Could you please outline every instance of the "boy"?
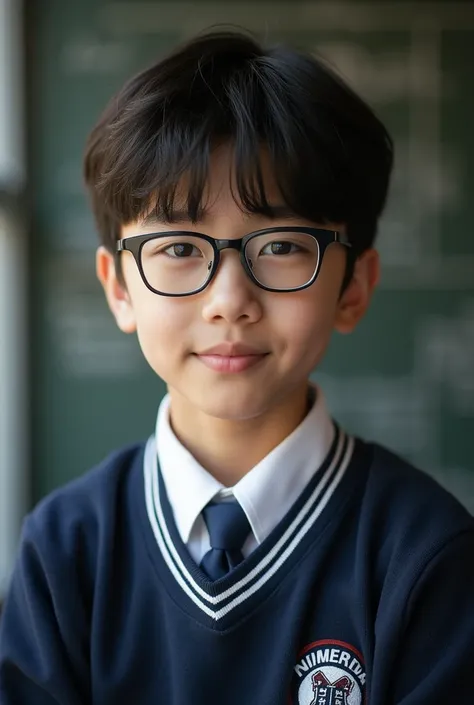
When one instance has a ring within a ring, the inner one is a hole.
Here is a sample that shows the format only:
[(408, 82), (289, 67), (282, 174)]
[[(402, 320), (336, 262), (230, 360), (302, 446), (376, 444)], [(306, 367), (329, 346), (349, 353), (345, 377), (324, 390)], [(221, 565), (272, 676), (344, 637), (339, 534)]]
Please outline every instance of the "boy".
[(381, 447), (349, 436), (329, 418), (322, 391), (307, 380), (322, 358), (333, 330), (351, 333), (366, 312), (380, 269), (373, 241), (386, 196), (392, 163), (392, 140), (371, 110), (318, 60), (285, 48), (264, 49), (246, 35), (230, 33), (200, 37), (130, 81), (110, 104), (88, 140), (84, 171), (102, 242), (97, 254), (97, 272), (117, 324), (124, 333), (137, 333), (144, 356), (170, 390), (160, 407), (154, 436), (147, 442), (116, 452), (90, 473), (47, 498), (27, 518), (0, 635), (0, 701), (2, 705), (126, 705), (309, 704), (432, 705), (474, 703), (474, 521), (457, 501), (426, 476)]

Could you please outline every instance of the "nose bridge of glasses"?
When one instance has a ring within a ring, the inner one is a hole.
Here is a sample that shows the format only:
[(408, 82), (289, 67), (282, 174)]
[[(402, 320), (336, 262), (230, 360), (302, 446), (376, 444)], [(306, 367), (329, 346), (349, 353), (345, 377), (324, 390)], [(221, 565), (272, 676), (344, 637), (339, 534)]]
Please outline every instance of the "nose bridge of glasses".
[[(244, 245), (246, 238), (239, 238), (235, 239), (214, 239), (216, 254), (214, 277), (216, 273), (222, 266), (223, 261), (221, 257), (221, 252), (227, 249), (234, 250), (239, 256), (239, 258), (245, 269)], [(224, 255), (224, 261), (226, 259)]]
[(215, 246), (216, 260), (209, 269), (210, 278), (208, 282), (216, 277), (227, 257), (221, 258), (221, 251), (228, 249), (233, 250), (238, 254), (238, 258), (235, 259), (235, 262), (239, 262), (245, 272), (253, 281), (253, 279), (248, 270), (248, 263), (245, 262), (244, 248), (247, 238), (243, 237), (244, 238), (230, 239), (214, 239), (213, 241)]
[(243, 240), (243, 238), (239, 238), (237, 239), (216, 239), (215, 242), (216, 247), (219, 252), (225, 249), (233, 249), (237, 251), (241, 251)]

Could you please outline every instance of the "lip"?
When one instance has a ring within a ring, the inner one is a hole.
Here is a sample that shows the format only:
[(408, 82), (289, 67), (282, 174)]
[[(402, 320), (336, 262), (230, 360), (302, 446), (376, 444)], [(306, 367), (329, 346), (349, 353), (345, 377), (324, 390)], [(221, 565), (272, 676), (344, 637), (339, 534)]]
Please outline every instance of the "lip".
[(251, 355), (236, 355), (232, 356), (214, 355), (199, 355), (197, 356), (200, 361), (209, 368), (217, 372), (226, 373), (240, 373), (260, 363), (266, 356), (266, 354), (255, 354)]
[(255, 355), (264, 355), (267, 351), (262, 350), (246, 344), (237, 342), (233, 343), (229, 342), (225, 342), (212, 347), (198, 353), (199, 356), (216, 356), (231, 357)]
[(196, 355), (201, 362), (209, 368), (215, 371), (223, 373), (237, 373), (242, 372), (256, 365), (266, 357), (268, 353), (242, 343), (223, 343), (196, 354)]

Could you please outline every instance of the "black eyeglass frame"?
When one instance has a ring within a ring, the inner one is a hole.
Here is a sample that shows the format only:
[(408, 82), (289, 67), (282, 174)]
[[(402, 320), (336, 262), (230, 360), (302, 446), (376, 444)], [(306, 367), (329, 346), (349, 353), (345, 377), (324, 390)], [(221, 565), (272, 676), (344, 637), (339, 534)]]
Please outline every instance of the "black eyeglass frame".
[[(339, 243), (348, 248), (352, 247), (345, 233), (339, 231), (301, 226), (279, 226), (254, 231), (238, 239), (217, 239), (202, 233), (180, 230), (134, 235), (118, 240), (116, 246), (116, 254), (127, 250), (133, 255), (142, 279), (147, 288), (155, 294), (168, 297), (182, 297), (197, 294), (204, 290), (214, 278), (220, 263), (220, 252), (225, 249), (233, 249), (238, 251), (241, 263), (246, 273), (254, 284), (264, 290), (276, 293), (287, 293), (299, 291), (307, 288), (313, 284), (319, 274), (326, 250), (332, 243)], [(144, 246), (150, 240), (163, 238), (172, 236), (190, 236), (204, 240), (212, 246), (214, 254), (213, 264), (203, 285), (196, 289), (189, 292), (172, 294), (160, 291), (151, 286), (147, 280), (141, 261), (141, 253)], [(319, 250), (319, 258), (317, 268), (308, 282), (298, 287), (287, 289), (277, 289), (263, 285), (254, 275), (245, 255), (246, 245), (256, 237), (266, 234), (286, 232), (309, 234), (316, 240)]]

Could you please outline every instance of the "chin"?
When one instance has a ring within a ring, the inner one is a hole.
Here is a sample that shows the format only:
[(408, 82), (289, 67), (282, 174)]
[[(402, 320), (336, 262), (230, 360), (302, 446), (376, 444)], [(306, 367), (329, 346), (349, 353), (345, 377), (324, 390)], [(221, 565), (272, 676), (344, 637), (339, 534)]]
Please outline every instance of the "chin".
[(255, 389), (241, 390), (229, 389), (228, 390), (214, 389), (203, 390), (202, 393), (188, 394), (186, 395), (190, 403), (196, 408), (208, 416), (228, 421), (243, 421), (258, 417), (265, 413), (271, 405), (270, 399), (267, 398), (267, 394), (262, 395), (260, 391)]

